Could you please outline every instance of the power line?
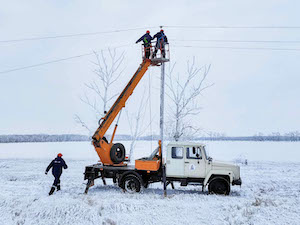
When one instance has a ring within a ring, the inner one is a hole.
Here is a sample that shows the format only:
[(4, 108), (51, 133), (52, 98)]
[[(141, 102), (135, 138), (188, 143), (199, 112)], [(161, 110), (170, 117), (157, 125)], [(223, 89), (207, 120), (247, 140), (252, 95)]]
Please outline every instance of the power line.
[[(0, 74), (10, 73), (11, 72), (27, 69), (35, 67), (37, 67), (45, 65), (59, 62), (69, 60), (76, 58), (79, 58), (95, 54), (95, 53), (106, 50), (108, 49), (101, 49), (103, 50), (99, 50), (88, 53), (72, 56), (64, 58), (62, 58), (45, 62), (40, 63), (27, 66), (19, 67), (7, 70), (1, 71), (0, 70)], [(113, 47), (113, 49), (118, 48), (129, 46), (130, 45), (123, 45), (121, 46)]]
[(190, 42), (221, 42), (238, 43), (300, 43), (300, 40), (230, 40), (214, 39), (210, 39), (192, 40), (187, 40), (181, 39), (175, 40), (177, 39), (171, 39), (171, 41)]
[[(99, 35), (104, 34), (115, 33), (131, 31), (146, 29), (156, 28), (159, 26), (152, 26), (150, 27), (143, 27), (124, 29), (119, 29), (108, 31), (90, 32), (82, 33), (66, 34), (62, 35), (46, 36), (31, 37), (27, 38), (23, 38), (4, 40), (0, 40), (0, 43), (7, 43), (20, 42), (27, 41), (44, 40), (51, 39), (68, 38), (72, 37), (89, 36)], [(184, 26), (180, 25), (174, 26), (165, 25), (167, 26), (162, 26), (165, 27), (170, 28), (191, 29), (300, 29), (300, 26), (212, 26), (208, 25), (192, 26)]]
[(209, 25), (191, 26), (185, 26), (181, 25), (171, 26), (167, 25), (162, 27), (172, 28), (176, 28), (193, 29), (197, 28), (202, 29), (300, 29), (300, 26), (213, 26)]
[(65, 58), (63, 58), (55, 60), (45, 62), (31, 65), (29, 66), (20, 67), (8, 70), (1, 71), (0, 74), (8, 73), (20, 70), (22, 70), (26, 69), (40, 66), (49, 64), (54, 63), (55, 63), (68, 60), (76, 58), (78, 58), (94, 54), (95, 53), (86, 53), (88, 54), (83, 54), (69, 57)]
[(62, 35), (49, 36), (37, 37), (24, 38), (7, 40), (0, 40), (0, 43), (7, 43), (18, 42), (29, 41), (42, 40), (51, 39), (66, 38), (84, 36), (88, 36), (99, 35), (103, 34), (116, 33), (130, 31), (145, 29), (155, 28), (157, 27), (139, 27), (141, 28), (137, 28), (123, 29), (115, 30), (99, 32), (81, 33), (68, 34)]
[[(243, 50), (260, 50), (279, 51), (300, 51), (300, 48), (274, 48), (250, 47), (241, 47), (221, 46), (201, 46), (183, 45), (172, 45), (172, 47), (187, 48), (193, 48), (212, 49), (224, 49)], [(20, 67), (12, 69), (1, 71), (0, 70), (0, 74), (3, 74), (12, 72), (26, 69), (45, 65), (59, 62), (69, 60), (76, 58), (79, 58), (91, 55), (93, 54), (108, 49), (104, 49), (92, 52), (73, 56), (49, 61), (31, 65), (27, 66)], [(132, 44), (128, 44), (120, 46), (114, 47), (111, 48), (118, 48), (125, 47), (130, 45)]]
[(192, 48), (196, 48), (211, 49), (228, 49), (245, 50), (263, 50), (280, 51), (300, 51), (300, 48), (272, 48), (254, 47), (240, 47), (222, 46), (199, 46), (185, 45), (179, 46), (181, 45), (172, 45), (172, 47)]

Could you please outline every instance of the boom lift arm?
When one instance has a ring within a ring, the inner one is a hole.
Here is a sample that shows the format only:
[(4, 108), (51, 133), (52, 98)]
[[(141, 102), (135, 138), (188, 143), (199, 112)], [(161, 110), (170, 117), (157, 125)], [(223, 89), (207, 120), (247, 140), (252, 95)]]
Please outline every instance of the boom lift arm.
[(125, 105), (126, 102), (144, 75), (148, 68), (151, 64), (151, 59), (144, 59), (144, 60), (139, 67), (129, 82), (105, 116), (102, 118), (99, 127), (94, 134), (92, 138), (92, 142), (99, 157), (100, 157), (101, 161), (104, 165), (122, 164), (125, 157), (125, 150), (123, 144), (112, 144), (117, 125), (117, 123), (110, 142), (109, 144), (104, 136), (106, 132), (109, 128), (118, 114)]

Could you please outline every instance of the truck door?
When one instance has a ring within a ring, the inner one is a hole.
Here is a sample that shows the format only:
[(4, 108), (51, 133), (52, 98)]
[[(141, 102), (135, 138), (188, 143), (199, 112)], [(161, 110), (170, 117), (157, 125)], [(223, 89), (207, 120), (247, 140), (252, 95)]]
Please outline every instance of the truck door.
[(201, 178), (205, 177), (205, 162), (202, 155), (200, 147), (187, 147), (186, 149), (185, 168), (185, 176), (188, 177)]
[(184, 175), (184, 148), (182, 147), (171, 147), (167, 152), (166, 174), (167, 177), (183, 177)]

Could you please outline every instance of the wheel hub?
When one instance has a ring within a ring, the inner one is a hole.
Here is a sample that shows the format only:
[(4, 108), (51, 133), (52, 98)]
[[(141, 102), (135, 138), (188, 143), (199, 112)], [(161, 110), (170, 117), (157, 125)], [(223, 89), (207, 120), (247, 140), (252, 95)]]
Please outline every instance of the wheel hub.
[(130, 193), (132, 193), (136, 192), (137, 189), (136, 186), (135, 182), (131, 180), (127, 180), (125, 183), (125, 190)]

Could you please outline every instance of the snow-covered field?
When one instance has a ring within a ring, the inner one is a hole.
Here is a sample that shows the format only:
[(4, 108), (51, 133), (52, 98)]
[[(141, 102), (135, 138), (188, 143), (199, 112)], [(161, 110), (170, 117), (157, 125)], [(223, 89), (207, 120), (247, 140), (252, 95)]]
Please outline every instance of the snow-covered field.
[[(75, 143), (38, 143), (0, 144), (0, 225), (23, 224), (179, 224), (300, 224), (300, 143), (252, 142), (207, 142), (209, 153), (213, 158), (232, 161), (239, 159), (248, 159), (249, 165), (241, 165), (242, 187), (233, 187), (230, 196), (216, 196), (201, 192), (201, 186), (180, 187), (177, 183), (174, 190), (168, 189), (168, 198), (162, 198), (162, 184), (153, 184), (142, 193), (131, 195), (123, 192), (109, 181), (107, 186), (103, 186), (101, 179), (96, 181), (95, 186), (91, 188), (88, 195), (82, 194), (85, 187), (83, 179), (84, 166), (97, 162), (98, 158), (90, 143), (81, 142)], [(61, 180), (62, 190), (49, 197), (48, 193), (53, 180), (51, 173), (46, 176), (44, 172), (48, 164), (58, 152), (62, 152), (69, 167), (63, 174)], [(138, 142), (135, 158), (151, 153), (150, 142)], [(125, 146), (129, 146), (129, 142), (125, 142)], [(152, 143), (153, 149), (156, 144)]]

